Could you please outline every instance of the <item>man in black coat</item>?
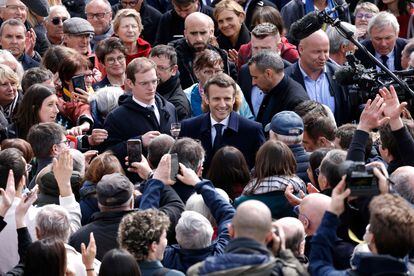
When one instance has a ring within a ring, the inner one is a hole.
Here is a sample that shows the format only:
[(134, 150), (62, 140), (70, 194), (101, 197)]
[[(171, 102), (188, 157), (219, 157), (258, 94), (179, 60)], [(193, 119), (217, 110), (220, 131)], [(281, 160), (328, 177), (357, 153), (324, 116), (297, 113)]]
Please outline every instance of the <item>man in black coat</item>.
[(204, 167), (204, 174), (207, 173), (212, 158), (217, 150), (226, 145), (235, 147), (243, 153), (250, 168), (254, 166), (256, 152), (265, 140), (262, 125), (242, 117), (232, 110), (235, 101), (236, 83), (226, 74), (220, 73), (208, 81), (205, 85), (205, 89), (206, 103), (208, 104), (209, 112), (187, 120), (182, 121), (180, 136), (187, 137), (200, 140), (206, 152)]
[(190, 104), (181, 86), (178, 69), (177, 60), (177, 54), (172, 46), (164, 45), (158, 45), (151, 49), (150, 58), (157, 66), (157, 75), (160, 81), (157, 87), (157, 92), (174, 105), (177, 111), (178, 121), (191, 117), (191, 111)]
[[(401, 53), (407, 43), (406, 39), (398, 38), (399, 28), (398, 22), (395, 16), (388, 12), (381, 12), (372, 19), (371, 20), (367, 31), (370, 38), (362, 42), (369, 52), (373, 55), (391, 71), (402, 70), (401, 61)], [(356, 53), (356, 57), (360, 60), (365, 67), (370, 68), (375, 68), (379, 69), (362, 51), (358, 50)]]
[(211, 36), (211, 18), (204, 14), (199, 12), (194, 12), (185, 18), (185, 23), (184, 38), (171, 42), (170, 45), (174, 47), (176, 51), (178, 59), (178, 69), (180, 73), (180, 77), (182, 88), (185, 89), (198, 82), (198, 80), (193, 71), (192, 65), (197, 53), (207, 49), (213, 50), (220, 54), (224, 65), (223, 71), (234, 79), (237, 79), (237, 70), (235, 64), (229, 61), (227, 53), (223, 50), (209, 44)]
[(288, 110), (293, 111), (296, 106), (303, 101), (310, 99), (300, 84), (293, 80), (284, 73), (284, 64), (282, 59), (277, 53), (269, 51), (259, 52), (259, 53), (252, 57), (248, 64), (251, 77), (252, 77), (252, 84), (255, 85), (263, 91), (263, 98), (260, 102), (260, 95), (258, 94), (255, 96), (251, 95), (249, 98), (259, 99), (258, 101), (255, 100), (251, 102), (254, 110), (258, 110), (256, 118), (256, 121), (261, 122), (264, 128), (271, 120), (273, 115), (281, 111)]
[(108, 131), (108, 139), (103, 143), (102, 147), (113, 151), (123, 165), (127, 154), (126, 143), (128, 139), (140, 139), (144, 148), (146, 148), (152, 139), (162, 133), (170, 133), (170, 127), (171, 123), (177, 122), (176, 111), (174, 106), (163, 98), (155, 94), (158, 81), (156, 73), (156, 66), (154, 62), (146, 58), (136, 58), (127, 66), (127, 85), (132, 89), (132, 95), (120, 100), (120, 106), (111, 112), (107, 117), (104, 124), (104, 128)]
[(162, 15), (158, 29), (155, 44), (167, 44), (172, 41), (184, 37), (184, 28), (186, 17), (192, 13), (199, 12), (207, 15), (213, 19), (213, 10), (209, 6), (205, 6), (198, 0), (172, 0), (173, 8)]
[(306, 91), (310, 99), (323, 104), (329, 107), (333, 113), (338, 126), (351, 121), (351, 110), (348, 92), (346, 88), (338, 84), (334, 79), (334, 75), (338, 67), (328, 61), (329, 57), (329, 39), (323, 30), (318, 30), (306, 38), (301, 40), (299, 46), (300, 59), (285, 70), (286, 74), (296, 81), (301, 84)]

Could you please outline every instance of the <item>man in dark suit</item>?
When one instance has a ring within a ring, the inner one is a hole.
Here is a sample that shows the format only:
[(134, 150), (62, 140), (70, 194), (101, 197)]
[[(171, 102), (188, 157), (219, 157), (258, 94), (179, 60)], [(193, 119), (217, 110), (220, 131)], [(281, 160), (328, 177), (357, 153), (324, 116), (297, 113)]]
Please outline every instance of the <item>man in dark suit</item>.
[(296, 106), (303, 101), (310, 100), (306, 92), (301, 85), (289, 77), (284, 72), (284, 64), (282, 59), (279, 54), (269, 51), (262, 51), (251, 58), (248, 63), (250, 74), (252, 78), (252, 84), (255, 85), (263, 91), (263, 99), (258, 101), (256, 99), (261, 95), (251, 95), (253, 109), (257, 112), (256, 121), (262, 123), (263, 127), (267, 125), (275, 114), (281, 111), (288, 110), (293, 111)]
[[(407, 42), (406, 39), (398, 38), (399, 28), (399, 24), (395, 16), (388, 12), (384, 11), (377, 14), (369, 23), (367, 32), (368, 32), (370, 39), (365, 40), (362, 44), (366, 47), (368, 51), (372, 54), (391, 71), (403, 69), (401, 65), (401, 53)], [(356, 52), (356, 56), (362, 63), (366, 67), (380, 69), (360, 50)]]
[(309, 36), (301, 40), (298, 48), (300, 55), (299, 61), (293, 64), (285, 70), (286, 74), (296, 81), (301, 84), (306, 91), (310, 99), (328, 106), (334, 114), (337, 125), (341, 125), (350, 121), (350, 108), (348, 92), (345, 87), (340, 86), (334, 79), (334, 74), (338, 67), (328, 61), (329, 57), (329, 40), (327, 34), (322, 30), (318, 30)]
[(260, 146), (264, 143), (265, 139), (262, 126), (257, 123), (244, 118), (233, 111), (233, 106), (235, 102), (236, 84), (232, 78), (225, 74), (220, 73), (208, 81), (205, 85), (205, 101), (209, 108), (209, 112), (187, 120), (182, 121), (180, 137), (188, 137), (200, 140), (206, 152), (206, 156), (204, 166), (204, 174), (207, 173), (212, 157), (217, 150), (226, 145), (233, 146), (240, 150), (243, 153), (250, 168), (254, 166), (255, 155)]

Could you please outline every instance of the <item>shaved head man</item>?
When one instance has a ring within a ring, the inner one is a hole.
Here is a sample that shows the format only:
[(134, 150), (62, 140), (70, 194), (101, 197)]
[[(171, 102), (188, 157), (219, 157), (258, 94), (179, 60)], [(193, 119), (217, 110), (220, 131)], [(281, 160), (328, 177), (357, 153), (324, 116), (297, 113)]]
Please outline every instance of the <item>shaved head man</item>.
[(234, 238), (238, 238), (243, 237), (252, 239), (263, 244), (267, 244), (272, 238), (272, 220), (271, 213), (268, 207), (263, 203), (259, 201), (253, 200), (249, 200), (244, 202), (237, 207), (236, 213), (229, 228), (230, 235)]
[(285, 235), (286, 248), (291, 250), (296, 257), (303, 256), (305, 248), (305, 231), (304, 227), (302, 223), (299, 219), (292, 217), (285, 217), (280, 219), (273, 223), (273, 225), (282, 227), (283, 231), (284, 231)]
[(394, 171), (390, 177), (390, 179), (394, 184), (394, 190), (402, 197), (410, 203), (414, 205), (414, 167), (410, 166), (403, 166)]
[(314, 80), (318, 78), (323, 71), (324, 67), (326, 63), (329, 58), (329, 39), (326, 33), (322, 30), (318, 30), (309, 36), (304, 39), (300, 41), (298, 50), (300, 55), (300, 65), (305, 72)]
[(302, 223), (304, 227), (306, 235), (310, 236), (315, 234), (321, 222), (323, 216), (325, 212), (328, 208), (331, 202), (331, 197), (318, 193), (313, 193), (304, 197), (298, 208), (299, 208), (298, 218)]
[(207, 48), (208, 43), (211, 35), (210, 32), (210, 24), (211, 20), (208, 16), (200, 12), (194, 12), (187, 16), (185, 20), (184, 36), (189, 46), (197, 52), (199, 52)]

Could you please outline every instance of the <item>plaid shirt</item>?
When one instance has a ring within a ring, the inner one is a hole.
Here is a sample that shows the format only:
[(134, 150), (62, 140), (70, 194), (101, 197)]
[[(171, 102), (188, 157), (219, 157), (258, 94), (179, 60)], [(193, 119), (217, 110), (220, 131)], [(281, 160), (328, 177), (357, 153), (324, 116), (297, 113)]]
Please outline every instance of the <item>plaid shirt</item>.
[(258, 187), (254, 190), (252, 190), (256, 184), (257, 180), (256, 178), (250, 181), (245, 187), (243, 191), (243, 195), (250, 194), (262, 194), (271, 192), (276, 191), (284, 191), (289, 184), (292, 184), (294, 189), (294, 193), (298, 193), (300, 189), (301, 190), (306, 193), (306, 184), (296, 175), (291, 177), (289, 176), (272, 176), (264, 178), (260, 183)]

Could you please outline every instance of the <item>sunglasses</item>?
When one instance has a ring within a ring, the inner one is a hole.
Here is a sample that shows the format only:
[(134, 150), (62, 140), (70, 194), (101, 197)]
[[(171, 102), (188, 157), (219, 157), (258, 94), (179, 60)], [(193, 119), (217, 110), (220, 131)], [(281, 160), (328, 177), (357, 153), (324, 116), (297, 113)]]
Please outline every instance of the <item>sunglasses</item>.
[(65, 18), (56, 17), (52, 18), (51, 22), (53, 23), (51, 24), (58, 25), (61, 23), (64, 24), (62, 23), (68, 19), (66, 18)]

